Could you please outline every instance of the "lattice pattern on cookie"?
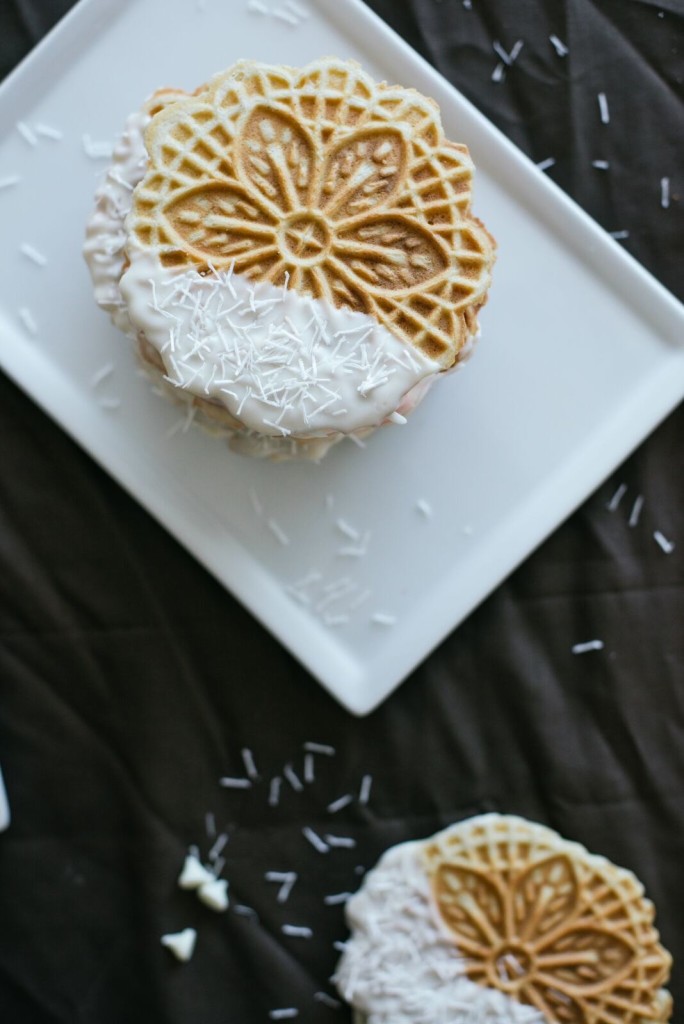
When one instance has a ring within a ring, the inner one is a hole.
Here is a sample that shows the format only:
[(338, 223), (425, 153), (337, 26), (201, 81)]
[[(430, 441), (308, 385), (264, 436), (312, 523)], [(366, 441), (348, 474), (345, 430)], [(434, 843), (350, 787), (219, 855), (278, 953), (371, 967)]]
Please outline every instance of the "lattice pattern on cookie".
[(500, 989), (521, 1002), (533, 1005), (557, 1024), (651, 1024), (670, 1020), (672, 1003), (663, 986), (669, 975), (671, 958), (661, 945), (654, 924), (654, 908), (635, 876), (545, 828), (515, 817), (486, 815), (450, 828), (425, 845), (423, 857), (430, 876), (435, 912), (467, 962), (466, 971), (474, 982)]
[(445, 141), (437, 106), (414, 90), (374, 83), (355, 63), (325, 59), (298, 69), (243, 62), (211, 81), (202, 91), (169, 107), (152, 120), (146, 135), (151, 167), (136, 191), (128, 227), (139, 244), (156, 251), (164, 266), (227, 266), (234, 261), (235, 271), (377, 316), (390, 330), (448, 367), (475, 327), (475, 314), (486, 299), (494, 253), (493, 239), (470, 213), (473, 165), (465, 147)]

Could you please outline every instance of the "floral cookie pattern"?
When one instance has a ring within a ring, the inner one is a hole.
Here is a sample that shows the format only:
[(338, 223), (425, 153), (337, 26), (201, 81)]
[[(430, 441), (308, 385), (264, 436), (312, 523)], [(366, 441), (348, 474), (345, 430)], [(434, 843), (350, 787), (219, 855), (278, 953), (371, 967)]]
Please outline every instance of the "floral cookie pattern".
[(644, 898), (642, 886), (632, 874), (562, 839), (550, 830), (513, 817), (491, 815), (465, 823), (437, 836), (424, 850), (436, 912), (466, 962), (466, 973), (471, 980), (500, 991), (541, 1011), (547, 1020), (565, 1024), (652, 1024), (670, 1020), (671, 1000), (662, 987), (669, 975), (671, 959), (658, 940), (652, 903)]
[(373, 315), (393, 333), (448, 368), (476, 327), (476, 313), (486, 300), (494, 254), (494, 241), (470, 213), (473, 166), (466, 149), (445, 140), (436, 104), (412, 90), (375, 84), (355, 63), (324, 59), (297, 70), (244, 61), (211, 81), (202, 91), (168, 107), (151, 121), (146, 138), (151, 167), (136, 190), (129, 226), (140, 247), (154, 250), (165, 267), (235, 267), (236, 272)]

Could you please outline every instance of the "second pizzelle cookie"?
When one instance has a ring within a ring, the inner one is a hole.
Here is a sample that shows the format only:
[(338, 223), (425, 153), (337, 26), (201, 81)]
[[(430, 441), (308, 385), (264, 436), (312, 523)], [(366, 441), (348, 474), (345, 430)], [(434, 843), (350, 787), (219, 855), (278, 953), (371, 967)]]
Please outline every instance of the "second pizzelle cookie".
[[(437, 105), (414, 90), (374, 83), (355, 63), (326, 58), (299, 69), (242, 61), (191, 96), (163, 93), (128, 130), (128, 153), (136, 136), (145, 139), (125, 217), (125, 248), (116, 287), (146, 366), (174, 396), (191, 403), (204, 421), (232, 434), (232, 445), (259, 455), (317, 457), (343, 436), (362, 436), (388, 420), (402, 423), (436, 375), (456, 365), (469, 351), (477, 329), (477, 313), (487, 298), (495, 243), (470, 211), (473, 166), (466, 148), (445, 140)], [(89, 228), (86, 251), (97, 288), (111, 244), (98, 217), (108, 200), (106, 185)]]

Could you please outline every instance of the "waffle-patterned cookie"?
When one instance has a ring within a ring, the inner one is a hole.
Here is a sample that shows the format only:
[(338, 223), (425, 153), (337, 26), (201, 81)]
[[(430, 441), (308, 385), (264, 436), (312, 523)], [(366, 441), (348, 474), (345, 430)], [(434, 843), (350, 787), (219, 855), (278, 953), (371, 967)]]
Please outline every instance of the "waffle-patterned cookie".
[(413, 1005), (420, 1005), (424, 1024), (471, 1024), (474, 1020), (495, 1024), (514, 1021), (538, 1024), (664, 1024), (671, 1019), (672, 1001), (665, 987), (672, 962), (654, 926), (654, 909), (636, 876), (546, 828), (517, 817), (489, 814), (466, 820), (421, 843), (408, 843), (388, 851), (347, 907), (352, 936), (337, 972), (341, 990), (359, 1012), (358, 1022), (409, 1024)]
[(136, 192), (127, 227), (136, 244), (155, 253), (164, 267), (234, 268), (234, 272), (371, 315), (400, 338), (446, 368), (454, 364), (465, 342), (475, 333), (477, 312), (486, 300), (494, 254), (493, 239), (470, 212), (473, 166), (466, 147), (445, 140), (437, 104), (411, 89), (375, 83), (356, 63), (326, 58), (299, 69), (242, 61), (193, 95), (173, 104), (154, 117), (145, 134), (150, 166)]

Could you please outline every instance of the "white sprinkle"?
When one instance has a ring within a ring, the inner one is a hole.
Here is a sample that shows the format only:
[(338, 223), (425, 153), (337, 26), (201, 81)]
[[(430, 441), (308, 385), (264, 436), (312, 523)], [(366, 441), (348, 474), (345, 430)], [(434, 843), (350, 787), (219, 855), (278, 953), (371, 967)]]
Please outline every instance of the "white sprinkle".
[(463, 7), (467, 10), (471, 10), (472, 8), (472, 0), (462, 0)]
[(628, 230), (619, 230), (610, 232), (611, 237), (616, 240), (623, 240), (628, 238), (630, 234)]
[(185, 890), (197, 889), (199, 886), (213, 881), (214, 876), (200, 861), (198, 857), (194, 853), (190, 853), (186, 856), (181, 873), (178, 879), (178, 886)]
[(251, 779), (258, 779), (259, 774), (255, 764), (253, 753), (249, 748), (243, 748), (241, 754), (247, 775)]
[(358, 800), (360, 804), (367, 805), (369, 800), (373, 780), (371, 775), (367, 774), (362, 777)]
[(269, 871), (264, 875), (267, 881), (280, 883), (280, 887), (276, 898), (279, 903), (286, 902), (298, 878), (297, 872), (279, 872)]
[(249, 492), (249, 497), (253, 508), (256, 515), (260, 518), (263, 516), (263, 508), (256, 492), (253, 488), (250, 487)]
[(112, 157), (113, 153), (113, 146), (111, 142), (107, 141), (93, 141), (87, 133), (82, 136), (83, 147), (87, 156), (92, 159), (107, 159)]
[(273, 1020), (278, 1020), (296, 1018), (300, 1012), (295, 1008), (281, 1008), (269, 1011), (269, 1017)]
[(309, 784), (315, 782), (315, 763), (313, 755), (314, 754), (308, 753), (304, 755), (304, 781)]
[(638, 522), (644, 502), (644, 497), (640, 494), (635, 500), (629, 517), (628, 524), (631, 527), (635, 527)]
[(227, 880), (215, 878), (210, 882), (204, 883), (198, 888), (197, 893), (199, 900), (211, 909), (217, 912), (223, 912), (228, 908), (229, 902), (227, 893), (228, 885)]
[(367, 445), (362, 440), (355, 435), (355, 434), (351, 433), (346, 437), (355, 444), (358, 448), (365, 449)]
[(327, 807), (327, 811), (330, 813), (335, 813), (352, 803), (354, 797), (350, 794), (346, 794), (331, 802)]
[(666, 177), (661, 178), (661, 207), (665, 209), (669, 208), (670, 202), (670, 179)]
[(241, 916), (258, 918), (258, 916), (255, 910), (249, 906), (238, 904), (233, 904), (233, 912)]
[(0, 179), (0, 189), (12, 187), (19, 183), (21, 179), (19, 175), (13, 175)]
[(510, 66), (515, 62), (524, 44), (522, 40), (517, 40), (509, 54), (498, 41), (494, 41), (492, 47), (501, 60), (505, 65)]
[(335, 1009), (340, 1008), (342, 1004), (337, 1000), (330, 996), (324, 992), (320, 991), (315, 993), (313, 999), (330, 1008)]
[(549, 39), (557, 54), (562, 57), (566, 56), (569, 52), (568, 47), (555, 35), (551, 35)]
[(323, 901), (325, 905), (337, 905), (345, 903), (350, 899), (351, 899), (354, 894), (349, 892), (341, 892), (343, 893), (332, 894), (325, 896)]
[(26, 329), (30, 333), (34, 335), (38, 333), (38, 326), (30, 310), (26, 307), (21, 307), (18, 311), (19, 318)]
[(299, 4), (291, 0), (286, 0), (284, 6), (289, 9), (298, 17), (303, 19), (309, 17), (309, 11), (305, 9)]
[(225, 858), (218, 856), (215, 861), (212, 862), (212, 870), (214, 878), (218, 878), (221, 874), (226, 863)]
[(45, 266), (48, 262), (46, 257), (31, 245), (27, 243), (22, 243), (19, 251), (38, 266)]
[(503, 62), (499, 62), (495, 67), (493, 73), (492, 71), (491, 80), (497, 83), (502, 82), (505, 78), (505, 65)]
[(627, 486), (625, 483), (621, 483), (616, 490), (608, 503), (607, 502), (606, 508), (611, 512), (617, 509), (623, 497), (627, 490)]
[(325, 840), (329, 845), (330, 847), (349, 848), (354, 848), (356, 845), (356, 841), (351, 837), (339, 836), (327, 834), (325, 836)]
[(601, 650), (605, 647), (603, 641), (597, 639), (576, 644), (571, 648), (572, 654), (580, 654), (595, 650)]
[(178, 933), (170, 933), (162, 936), (160, 941), (163, 946), (167, 948), (180, 962), (186, 962), (190, 960), (193, 954), (196, 942), (197, 934), (196, 930), (192, 928), (187, 928)]
[(114, 367), (113, 363), (109, 362), (104, 365), (91, 377), (90, 384), (91, 388), (95, 388), (108, 377), (113, 373)]
[(310, 938), (313, 936), (313, 932), (311, 928), (304, 926), (296, 926), (294, 925), (286, 924), (282, 926), (281, 931), (286, 935), (291, 937), (306, 938)]
[(217, 835), (215, 815), (211, 812), (207, 812), (205, 815), (205, 831), (208, 838), (212, 838)]
[(315, 742), (309, 742), (304, 742), (304, 750), (311, 753), (316, 753), (328, 756), (334, 756), (336, 752), (335, 748), (331, 746)]
[(609, 162), (601, 159), (597, 159), (592, 161), (592, 166), (597, 169), (604, 170), (608, 170), (610, 166)]
[(416, 507), (421, 513), (425, 518), (431, 518), (433, 514), (433, 511), (432, 507), (428, 501), (424, 499), (418, 499), (416, 503)]
[(382, 612), (376, 612), (371, 617), (372, 622), (380, 625), (391, 626), (395, 625), (397, 620), (395, 616)]
[(208, 859), (213, 862), (216, 861), (228, 842), (229, 838), (226, 833), (221, 833), (216, 839), (208, 854)]
[(346, 949), (346, 943), (343, 941), (338, 940), (338, 941), (333, 942), (333, 948), (340, 952), (344, 952)]
[(243, 789), (250, 788), (252, 784), (251, 780), (247, 778), (223, 777), (219, 779), (219, 783), (223, 788), (238, 789)]
[(32, 129), (24, 122), (16, 122), (16, 128), (28, 144), (35, 147), (38, 141), (36, 136)]
[(302, 830), (302, 834), (317, 851), (321, 853), (326, 853), (330, 850), (328, 844), (309, 827), (305, 826)]
[(279, 802), (281, 785), (282, 781), (281, 777), (277, 776), (270, 781), (269, 798), (268, 800), (269, 806), (277, 806)]
[(122, 402), (120, 398), (102, 396), (97, 399), (97, 403), (102, 409), (114, 411), (121, 407)]
[(408, 421), (406, 417), (395, 411), (388, 417), (389, 421), (395, 424), (400, 425), (405, 425)]
[(270, 13), (268, 7), (259, 0), (248, 0), (247, 7), (249, 11), (260, 13), (268, 15)]
[(38, 135), (58, 141), (63, 138), (63, 133), (54, 127), (40, 123), (40, 124), (35, 125), (35, 131)]
[(675, 543), (669, 540), (657, 529), (652, 535), (657, 543), (666, 554), (670, 554), (675, 548)]
[(337, 519), (335, 524), (340, 532), (351, 539), (356, 540), (360, 540), (360, 535), (358, 531), (343, 519)]
[(545, 171), (555, 165), (556, 162), (554, 157), (550, 157), (536, 164), (541, 171)]
[(601, 92), (597, 95), (601, 122), (604, 124), (608, 124), (610, 120), (610, 116), (607, 98), (605, 93)]
[(518, 57), (525, 43), (521, 40), (517, 40), (509, 54), (510, 63), (513, 64)]
[(283, 774), (295, 792), (301, 792), (304, 788), (302, 783), (290, 764), (286, 764), (283, 769)]
[(289, 538), (285, 533), (277, 521), (271, 518), (267, 522), (268, 527), (282, 546), (287, 546), (290, 542)]

